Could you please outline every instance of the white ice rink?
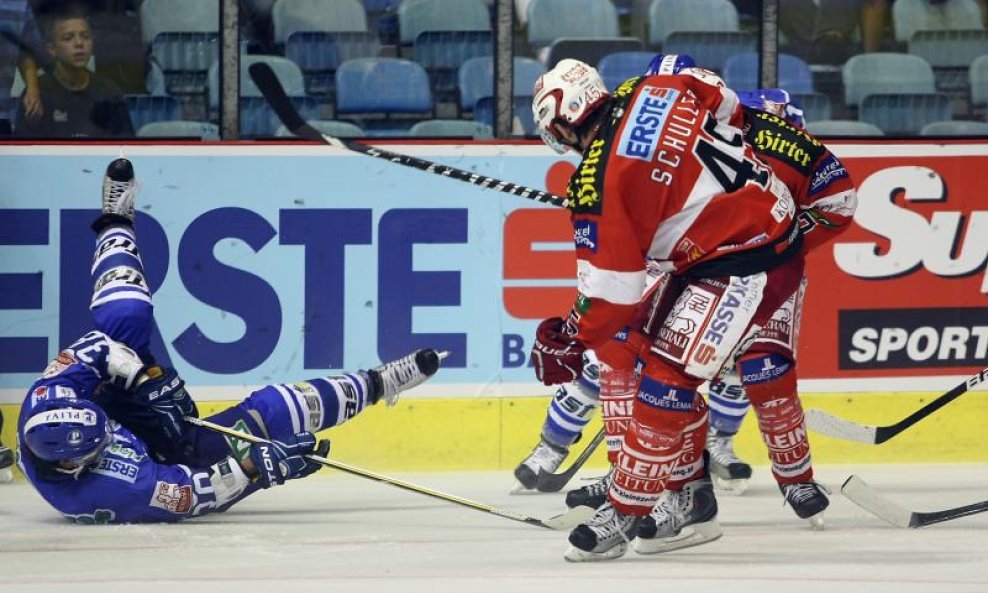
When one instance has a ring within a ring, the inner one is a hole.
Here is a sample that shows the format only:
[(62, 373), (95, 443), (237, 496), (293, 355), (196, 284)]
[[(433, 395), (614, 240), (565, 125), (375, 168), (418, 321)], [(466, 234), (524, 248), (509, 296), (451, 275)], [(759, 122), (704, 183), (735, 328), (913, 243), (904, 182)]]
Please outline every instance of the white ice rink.
[[(638, 556), (632, 552), (617, 561), (574, 565), (563, 561), (566, 535), (446, 503), (382, 484), (325, 470), (315, 477), (254, 496), (227, 513), (171, 525), (78, 526), (66, 523), (24, 482), (0, 486), (0, 592), (213, 593), (222, 591), (439, 593), (590, 592), (763, 593), (782, 591), (793, 593), (988, 593), (988, 513), (914, 530), (896, 529), (861, 511), (837, 492), (846, 475), (856, 472), (895, 501), (912, 510), (936, 510), (988, 499), (988, 465), (892, 466), (818, 467), (818, 478), (834, 490), (825, 532), (813, 531), (784, 507), (765, 466), (757, 467), (751, 489), (742, 497), (719, 496), (724, 538), (706, 545), (657, 556)], [(510, 472), (396, 475), (433, 489), (534, 516), (547, 517), (563, 511), (562, 495), (508, 495)]]

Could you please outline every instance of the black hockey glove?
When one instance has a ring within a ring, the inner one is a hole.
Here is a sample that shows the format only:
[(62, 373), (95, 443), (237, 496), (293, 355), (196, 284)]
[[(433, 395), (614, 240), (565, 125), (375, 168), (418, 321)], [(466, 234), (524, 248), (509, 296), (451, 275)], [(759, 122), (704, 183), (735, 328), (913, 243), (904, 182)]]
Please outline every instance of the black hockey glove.
[(185, 388), (185, 384), (173, 368), (167, 368), (156, 365), (146, 368), (141, 375), (147, 379), (138, 378), (139, 385), (133, 390), (134, 398), (137, 404), (149, 410), (154, 416), (161, 430), (169, 440), (176, 443), (182, 441), (188, 424), (183, 420), (185, 416), (198, 417), (198, 411), (195, 403)]
[(259, 486), (265, 489), (282, 484), (287, 480), (303, 478), (322, 468), (321, 464), (307, 460), (303, 455), (312, 454), (324, 457), (328, 453), (330, 446), (329, 440), (321, 440), (317, 443), (314, 434), (307, 432), (302, 432), (294, 435), (285, 441), (271, 441), (252, 444), (248, 455), (258, 471), (254, 479)]

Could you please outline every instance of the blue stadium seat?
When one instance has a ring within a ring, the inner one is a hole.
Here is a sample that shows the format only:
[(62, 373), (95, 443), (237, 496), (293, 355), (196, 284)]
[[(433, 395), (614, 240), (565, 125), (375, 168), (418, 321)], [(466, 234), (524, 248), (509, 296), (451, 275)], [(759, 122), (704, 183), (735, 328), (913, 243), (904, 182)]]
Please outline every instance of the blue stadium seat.
[[(532, 108), (533, 96), (514, 96), (513, 101), (513, 116), (515, 133), (520, 133), (530, 137), (538, 134), (534, 120)], [(473, 110), (474, 120), (492, 126), (494, 117), (494, 98), (489, 96), (480, 98), (476, 103)]]
[(550, 68), (555, 66), (561, 59), (570, 58), (579, 60), (596, 67), (604, 56), (618, 52), (640, 51), (644, 49), (644, 44), (640, 39), (633, 37), (608, 37), (586, 38), (560, 37), (553, 41), (549, 46), (545, 64)]
[(903, 53), (889, 53), (877, 52), (857, 55), (849, 59), (843, 67), (842, 76), (845, 94), (845, 104), (852, 106), (859, 105), (867, 95), (877, 93), (935, 93), (934, 75), (931, 66), (921, 58)]
[(197, 121), (175, 120), (173, 121), (160, 121), (148, 123), (138, 128), (136, 133), (137, 137), (150, 138), (198, 138), (204, 140), (220, 140), (219, 128), (216, 124)]
[[(293, 62), (283, 57), (266, 55), (246, 55), (241, 58), (240, 87), (240, 97), (258, 98), (262, 96), (248, 73), (250, 65), (260, 62), (264, 62), (270, 65), (284, 88), (287, 95), (291, 97), (306, 97), (304, 78), (301, 69)], [(215, 113), (219, 105), (219, 63), (215, 61), (208, 71), (209, 108), (211, 112)], [(274, 127), (270, 130), (273, 134)]]
[(896, 0), (892, 6), (892, 20), (894, 27), (896, 40), (902, 43), (908, 43), (918, 31), (933, 31), (975, 29), (980, 29), (981, 17), (980, 11), (974, 0), (948, 0), (935, 4), (927, 0)]
[(972, 105), (981, 106), (988, 104), (988, 55), (977, 58), (973, 61), (969, 69), (969, 81)]
[(883, 136), (884, 134), (881, 129), (872, 124), (866, 122), (854, 120), (822, 120), (807, 123), (806, 130), (816, 136)]
[(722, 72), (728, 59), (736, 54), (753, 52), (757, 43), (752, 33), (738, 31), (730, 32), (696, 31), (698, 32), (676, 31), (670, 33), (665, 37), (663, 45), (663, 52), (669, 54), (688, 54), (694, 58), (699, 65), (711, 70)]
[(365, 9), (359, 0), (276, 0), (272, 8), (271, 16), (275, 43), (285, 44), (292, 34), (298, 32), (368, 32)]
[(460, 66), (469, 59), (493, 55), (493, 40), (491, 31), (424, 31), (417, 36), (414, 45), (414, 61), (424, 67), (429, 75), (433, 90), (438, 95), (446, 96), (454, 93), (457, 87), (457, 72)]
[[(322, 133), (328, 135), (340, 138), (353, 138), (366, 136), (364, 130), (359, 126), (351, 122), (335, 120), (309, 120), (307, 123)], [(283, 124), (276, 129), (275, 137), (292, 137), (293, 135)]]
[(885, 94), (869, 94), (863, 98), (859, 111), (859, 120), (875, 125), (889, 135), (907, 135), (916, 134), (928, 123), (943, 121), (952, 119), (951, 102), (948, 95), (941, 93)]
[(434, 119), (418, 122), (409, 129), (409, 135), (415, 137), (451, 137), (481, 139), (493, 139), (493, 130), (490, 125), (476, 121), (445, 119)]
[(407, 45), (414, 43), (420, 34), (425, 31), (491, 31), (490, 15), (486, 5), (482, 0), (403, 0), (397, 7), (401, 43)]
[(829, 96), (822, 93), (815, 93), (792, 93), (791, 95), (794, 101), (802, 108), (804, 119), (807, 122), (826, 120), (830, 120), (832, 116), (832, 111), (831, 102)]
[(952, 120), (948, 121), (932, 122), (925, 125), (920, 131), (920, 136), (988, 136), (988, 122), (976, 121)]
[[(460, 106), (463, 111), (471, 111), (481, 98), (494, 96), (494, 66), (492, 57), (481, 57), (468, 60), (461, 66), (458, 72), (460, 99)], [(536, 82), (545, 71), (544, 67), (538, 62), (530, 58), (516, 57), (513, 60), (513, 95), (518, 96), (531, 96)]]
[(433, 109), (433, 99), (427, 74), (421, 66), (412, 61), (396, 58), (361, 58), (345, 62), (336, 70), (336, 100), (337, 116), (345, 114), (375, 114), (387, 116), (393, 114), (410, 114), (431, 117)]
[(182, 107), (177, 98), (170, 96), (162, 96), (127, 94), (125, 98), (133, 127), (136, 131), (147, 123), (182, 119)]
[(161, 33), (181, 32), (218, 33), (219, 29), (219, 2), (215, 2), (199, 0), (143, 0), (140, 4), (139, 15), (144, 46), (150, 46), (153, 40)]
[(527, 39), (530, 46), (544, 48), (560, 37), (616, 37), (620, 36), (616, 9), (610, 0), (531, 0), (527, 10)]
[(351, 59), (376, 56), (381, 48), (378, 36), (367, 31), (337, 32), (319, 32), (301, 31), (290, 34), (285, 44), (285, 57), (300, 67), (304, 77), (306, 93), (312, 95), (331, 95), (335, 89), (335, 72), (341, 63)]
[(655, 52), (641, 51), (631, 51), (629, 52), (616, 52), (603, 57), (598, 63), (597, 68), (608, 89), (613, 91), (618, 86), (626, 80), (630, 78), (643, 75)]
[[(730, 56), (724, 64), (722, 73), (725, 82), (731, 89), (743, 91), (755, 90), (759, 88), (758, 74), (759, 62), (757, 52), (747, 52)], [(812, 73), (807, 63), (796, 56), (790, 54), (780, 53), (778, 64), (778, 82), (777, 87), (782, 88), (794, 94), (814, 93)]]
[[(729, 0), (654, 0), (649, 8), (649, 44), (656, 47), (662, 46), (665, 53), (675, 53), (664, 46), (669, 35), (676, 32), (736, 32), (740, 30), (738, 11)], [(698, 63), (708, 68), (712, 67), (698, 58)]]
[(206, 88), (208, 68), (218, 59), (219, 47), (218, 32), (163, 32), (155, 36), (151, 43), (151, 60), (160, 70), (164, 77), (166, 91), (171, 94), (201, 94)]
[[(245, 138), (260, 137), (270, 137), (274, 135), (281, 123), (275, 112), (269, 106), (263, 97), (256, 96), (240, 97), (239, 105), (240, 113), (240, 135)], [(322, 118), (323, 104), (317, 99), (310, 97), (291, 97), (291, 102), (305, 120), (317, 120)]]

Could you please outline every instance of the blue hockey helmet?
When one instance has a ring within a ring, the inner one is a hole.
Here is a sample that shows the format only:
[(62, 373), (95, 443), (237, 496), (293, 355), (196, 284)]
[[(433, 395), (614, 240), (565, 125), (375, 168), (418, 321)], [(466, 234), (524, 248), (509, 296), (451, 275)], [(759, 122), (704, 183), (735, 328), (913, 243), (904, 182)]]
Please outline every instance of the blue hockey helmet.
[(684, 54), (656, 54), (652, 59), (646, 72), (646, 76), (655, 75), (672, 75), (679, 74), (683, 69), (697, 67), (697, 64), (691, 56)]
[(791, 96), (786, 90), (778, 88), (768, 88), (752, 91), (741, 91), (737, 93), (740, 101), (743, 105), (756, 109), (767, 112), (782, 118), (788, 122), (800, 127), (804, 127), (805, 123), (801, 106)]
[(56, 398), (40, 402), (33, 414), (26, 420), (23, 431), (24, 442), (32, 454), (40, 460), (59, 464), (68, 468), (80, 468), (88, 465), (96, 459), (110, 441), (110, 432), (106, 413), (96, 404), (88, 400), (73, 398)]

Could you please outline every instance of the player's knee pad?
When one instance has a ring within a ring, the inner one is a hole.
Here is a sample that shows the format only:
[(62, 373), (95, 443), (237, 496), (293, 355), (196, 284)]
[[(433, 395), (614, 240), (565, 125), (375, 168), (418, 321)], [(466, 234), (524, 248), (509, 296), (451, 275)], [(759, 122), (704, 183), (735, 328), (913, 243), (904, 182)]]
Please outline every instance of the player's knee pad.
[(723, 434), (736, 434), (750, 406), (750, 402), (738, 375), (732, 370), (728, 372), (723, 372), (709, 383), (707, 396), (709, 407), (710, 420), (709, 424), (711, 428)]
[[(578, 381), (563, 385), (558, 388), (549, 406), (548, 412), (541, 433), (543, 440), (560, 447), (568, 447), (575, 441), (592, 418), (598, 405), (599, 397), (596, 384), (587, 381), (582, 378)], [(588, 368), (584, 367), (585, 375)]]
[(741, 356), (736, 366), (745, 392), (753, 404), (757, 405), (762, 402), (795, 396), (797, 390), (795, 366), (791, 357), (780, 353), (770, 352), (751, 352)]
[(620, 369), (602, 365), (600, 373), (600, 392), (599, 397), (602, 411), (609, 462), (615, 463), (622, 446), (623, 439), (631, 421), (635, 396), (635, 389), (637, 381), (632, 367)]

